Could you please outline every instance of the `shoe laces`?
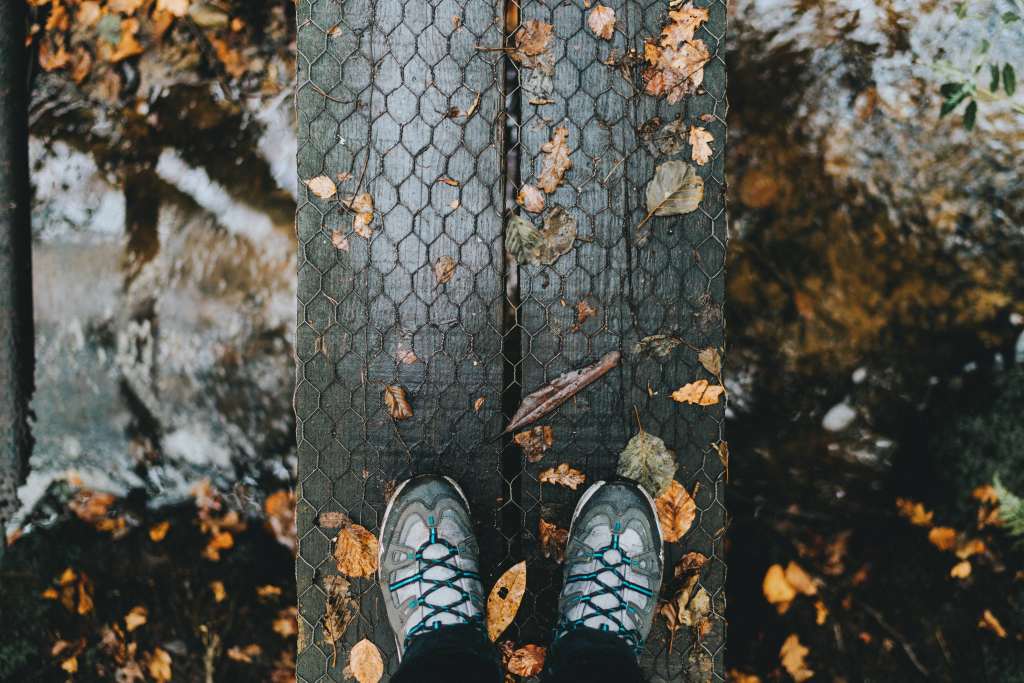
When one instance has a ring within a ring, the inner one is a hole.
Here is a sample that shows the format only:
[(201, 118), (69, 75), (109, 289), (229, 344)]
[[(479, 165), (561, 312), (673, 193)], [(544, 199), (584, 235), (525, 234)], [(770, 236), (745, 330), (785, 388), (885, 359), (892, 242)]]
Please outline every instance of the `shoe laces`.
[[(424, 607), (426, 611), (420, 619), (407, 631), (404, 644), (407, 648), (411, 638), (429, 630), (435, 630), (449, 624), (457, 623), (483, 625), (482, 614), (472, 614), (472, 610), (463, 611), (458, 608), (473, 604), (472, 595), (459, 584), (464, 579), (481, 579), (477, 572), (462, 569), (458, 563), (459, 547), (438, 536), (436, 527), (431, 526), (429, 538), (417, 549), (410, 559), (416, 559), (417, 571), (409, 576), (389, 584), (389, 591), (394, 592), (417, 582), (423, 589), (418, 595), (410, 600), (407, 607), (414, 608)], [(442, 604), (434, 601), (445, 588), (458, 593), (458, 599)], [(428, 556), (427, 551), (432, 548), (440, 548), (444, 551), (437, 557)]]
[[(623, 618), (623, 612), (633, 615), (634, 619), (639, 616), (637, 608), (626, 598), (627, 591), (632, 591), (649, 599), (654, 597), (652, 591), (627, 579), (625, 571), (636, 563), (620, 546), (620, 527), (617, 521), (610, 542), (606, 545), (593, 551), (589, 557), (600, 565), (591, 571), (566, 576), (566, 584), (588, 582), (592, 585), (591, 591), (574, 596), (572, 604), (565, 611), (555, 631), (555, 639), (579, 628), (593, 628), (585, 623), (596, 619), (599, 623), (598, 630), (613, 633), (625, 639), (638, 655), (642, 648), (643, 640), (638, 630), (629, 626)], [(568, 619), (565, 615), (578, 604), (583, 604), (581, 615), (575, 619)], [(606, 607), (597, 601), (604, 596), (611, 596), (612, 604)]]

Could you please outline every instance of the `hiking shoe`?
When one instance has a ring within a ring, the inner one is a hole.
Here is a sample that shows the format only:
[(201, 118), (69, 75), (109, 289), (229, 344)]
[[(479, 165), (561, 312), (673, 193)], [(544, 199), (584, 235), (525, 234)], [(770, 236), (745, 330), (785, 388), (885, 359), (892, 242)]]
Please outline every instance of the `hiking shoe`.
[(586, 490), (576, 507), (570, 528), (565, 557), (564, 583), (559, 602), (560, 617), (555, 633), (556, 640), (570, 631), (582, 628), (591, 628), (619, 635), (639, 654), (650, 630), (661, 585), (664, 561), (662, 540), (655, 506), (649, 495), (636, 483), (624, 481), (601, 481), (593, 484)]
[(459, 486), (447, 476), (419, 476), (405, 481), (399, 486), (386, 508), (380, 534), (379, 582), (384, 596), (389, 620), (401, 655), (411, 639), (420, 634), (454, 624), (475, 624), (483, 628), (485, 599), (478, 570), (478, 546), (475, 539), (467, 501)]

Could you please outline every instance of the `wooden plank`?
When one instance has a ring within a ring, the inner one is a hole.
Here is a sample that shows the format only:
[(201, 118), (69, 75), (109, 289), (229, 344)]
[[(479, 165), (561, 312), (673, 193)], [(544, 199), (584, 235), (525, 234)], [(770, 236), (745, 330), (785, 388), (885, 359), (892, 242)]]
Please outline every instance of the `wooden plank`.
[[(380, 593), (372, 579), (355, 581), (360, 613), (348, 629), (336, 663), (322, 637), (323, 575), (333, 573), (330, 533), (316, 527), (316, 516), (323, 511), (344, 511), (376, 533), (391, 483), (418, 472), (446, 473), (463, 482), (475, 514), (485, 567), (499, 566), (507, 558), (509, 541), (496, 531), (496, 501), (508, 488), (501, 475), (501, 444), (486, 441), (501, 430), (503, 276), (502, 217), (504, 178), (500, 55), (476, 50), (477, 45), (500, 45), (500, 18), (492, 2), (443, 0), (435, 4), (356, 0), (342, 3), (305, 0), (298, 5), (300, 179), (349, 172), (351, 180), (339, 183), (340, 193), (369, 191), (377, 211), (369, 240), (352, 233), (353, 215), (307, 192), (298, 210), (299, 270), (298, 381), (296, 391), (300, 471), (298, 588), (302, 630), (297, 665), (299, 681), (340, 680), (348, 646), (366, 636), (383, 650), (388, 673), (398, 664)], [(388, 384), (406, 389), (415, 414), (397, 423), (388, 414), (381, 397)], [(438, 285), (432, 267), (443, 256), (458, 264), (450, 283)], [(348, 237), (348, 251), (338, 250), (330, 240), (335, 229)], [(472, 406), (479, 397), (486, 401), (478, 412)]]

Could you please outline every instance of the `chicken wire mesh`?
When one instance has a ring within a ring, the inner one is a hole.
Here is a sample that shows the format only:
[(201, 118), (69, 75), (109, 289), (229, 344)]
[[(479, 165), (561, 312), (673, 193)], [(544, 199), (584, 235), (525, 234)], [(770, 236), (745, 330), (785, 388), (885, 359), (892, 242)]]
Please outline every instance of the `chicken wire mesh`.
[[(350, 646), (366, 637), (381, 649), (389, 675), (398, 663), (380, 592), (371, 578), (352, 580), (358, 610), (335, 647), (325, 635), (326, 578), (338, 573), (331, 554), (334, 531), (317, 524), (323, 512), (342, 512), (376, 533), (393, 484), (415, 473), (442, 472), (460, 481), (471, 500), (487, 587), (515, 562), (527, 559), (528, 589), (514, 624), (501, 636), (517, 645), (550, 642), (562, 566), (541, 551), (540, 519), (566, 528), (579, 492), (539, 483), (540, 470), (565, 462), (583, 471), (590, 482), (613, 475), (620, 450), (641, 425), (674, 449), (680, 466), (676, 477), (696, 497), (697, 520), (681, 542), (666, 545), (666, 599), (673, 589), (672, 567), (688, 551), (709, 556), (700, 581), (712, 598), (709, 628), (670, 632), (659, 615), (642, 659), (652, 681), (722, 680), (725, 637), (724, 463), (713, 446), (722, 439), (723, 406), (681, 406), (667, 394), (699, 375), (698, 350), (722, 346), (726, 225), (724, 201), (725, 77), (725, 2), (713, 2), (698, 34), (712, 53), (701, 90), (675, 105), (642, 93), (644, 40), (658, 38), (669, 8), (664, 0), (608, 3), (617, 15), (611, 40), (600, 39), (587, 26), (588, 9), (577, 2), (450, 0), (406, 4), (392, 0), (301, 0), (297, 12), (299, 147), (299, 180), (328, 176), (337, 184), (337, 196), (322, 198), (307, 188), (298, 208), (299, 261), (296, 395), (299, 463), (297, 576), (300, 614), (298, 681), (342, 680)], [(524, 184), (537, 182), (544, 145), (558, 127), (566, 127), (573, 165), (547, 201), (547, 212), (559, 206), (578, 222), (573, 247), (550, 266), (520, 265), (506, 253), (505, 226), (514, 214), (535, 219), (514, 200)], [(647, 241), (636, 228), (646, 217), (645, 189), (658, 163), (691, 155), (686, 143), (666, 154), (649, 133), (677, 120), (705, 127), (714, 137), (714, 157), (698, 169), (706, 188), (698, 210), (683, 216), (655, 217)], [(552, 428), (553, 446), (538, 463), (529, 461), (503, 430), (524, 396), (568, 371), (595, 361), (610, 350), (623, 353), (619, 366), (538, 423)], [(517, 32), (531, 19), (552, 25), (550, 80), (510, 56)], [(382, 396), (389, 385), (405, 389), (414, 414), (402, 422), (391, 418)], [(634, 352), (639, 340), (661, 333), (682, 341), (667, 357)], [(368, 230), (360, 228), (357, 205), (341, 200), (366, 192), (375, 212)], [(441, 284), (435, 271), (444, 258), (455, 265), (451, 279)], [(581, 300), (596, 314), (579, 316)]]

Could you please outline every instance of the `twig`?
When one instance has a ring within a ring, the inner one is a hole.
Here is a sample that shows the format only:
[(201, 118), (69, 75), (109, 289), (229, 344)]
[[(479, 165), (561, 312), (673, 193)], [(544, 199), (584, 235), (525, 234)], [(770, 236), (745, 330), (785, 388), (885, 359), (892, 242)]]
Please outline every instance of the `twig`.
[(861, 607), (887, 632), (900, 643), (909, 660), (920, 673), (927, 678), (931, 675), (929, 672), (918, 659), (910, 643), (894, 628), (886, 621), (879, 611), (861, 601)]

